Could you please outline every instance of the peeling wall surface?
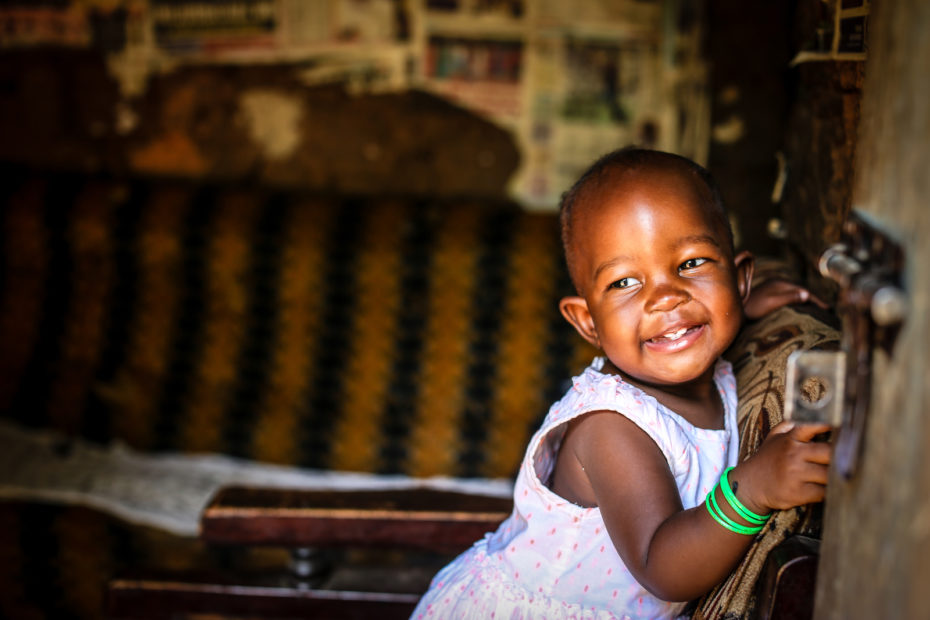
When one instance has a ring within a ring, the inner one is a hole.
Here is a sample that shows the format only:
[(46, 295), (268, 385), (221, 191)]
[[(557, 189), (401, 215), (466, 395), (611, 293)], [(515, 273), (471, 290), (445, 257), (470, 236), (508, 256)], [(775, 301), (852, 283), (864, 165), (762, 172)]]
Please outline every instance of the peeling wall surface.
[[(866, 66), (864, 53), (829, 54), (819, 50), (830, 47), (829, 41), (833, 38), (833, 49), (862, 45), (865, 51), (865, 40), (854, 38), (849, 42), (831, 33), (831, 29), (844, 30), (838, 19), (824, 5), (800, 2), (795, 13), (792, 33), (795, 46), (815, 50), (799, 54), (790, 65), (792, 93), (782, 149), (785, 161), (785, 180), (780, 204), (789, 255), (814, 292), (827, 301), (835, 295), (835, 284), (819, 276), (817, 265), (819, 257), (826, 248), (840, 239), (842, 226), (851, 210), (855, 173), (855, 164)], [(842, 11), (853, 14), (852, 21), (860, 19), (857, 14), (869, 11), (869, 2)]]
[(784, 150), (790, 167), (784, 195), (784, 218), (786, 233), (791, 241), (795, 260), (807, 273), (817, 292), (828, 300), (833, 286), (816, 277), (814, 266), (825, 248), (840, 240), (843, 224), (851, 209), (854, 168), (864, 73), (863, 63), (841, 62), (832, 64), (814, 63), (799, 67), (800, 87), (807, 95), (792, 108)]
[[(755, 4), (751, 10), (740, 0), (714, 0), (708, 3), (708, 58), (712, 65), (713, 118), (709, 166), (722, 188), (733, 217), (739, 244), (755, 253), (787, 256), (799, 271), (826, 299), (830, 296), (814, 270), (820, 253), (837, 238), (849, 209), (865, 54), (840, 54), (830, 53), (834, 15), (832, 7), (841, 3), (781, 2)], [(851, 12), (868, 12), (867, 1)]]
[(306, 87), (291, 66), (188, 66), (152, 78), (144, 94), (132, 100), (130, 109), (122, 106), (118, 87), (97, 53), (66, 50), (6, 52), (0, 68), (0, 133), (0, 161), (31, 166), (121, 175), (138, 174), (225, 181), (249, 181), (276, 187), (353, 194), (386, 193), (504, 197), (508, 179), (517, 167), (518, 154), (512, 136), (503, 129), (433, 95), (417, 91), (353, 96), (340, 85)]
[(567, 5), (540, 0), (435, 2), (424, 0), (69, 0), (30, 2), (14, 0), (0, 4), (0, 131), (4, 136), (0, 159), (9, 162), (92, 171), (250, 180), (320, 191), (439, 193), (507, 197), (531, 209), (554, 210), (561, 194), (593, 160), (605, 152), (636, 141), (705, 160), (708, 140), (705, 66), (701, 57), (702, 14), (672, 0), (581, 1)]
[(299, 144), (300, 129), (303, 113), (300, 100), (296, 97), (274, 91), (256, 89), (243, 93), (239, 98), (239, 106), (241, 117), (254, 144), (261, 150), (264, 157), (271, 161), (286, 159), (294, 154)]

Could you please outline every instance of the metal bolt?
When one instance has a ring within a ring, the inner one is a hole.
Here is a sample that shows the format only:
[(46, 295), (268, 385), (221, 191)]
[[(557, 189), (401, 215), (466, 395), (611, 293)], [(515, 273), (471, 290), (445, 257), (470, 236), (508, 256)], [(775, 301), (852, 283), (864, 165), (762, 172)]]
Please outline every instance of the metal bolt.
[(896, 324), (903, 321), (907, 312), (907, 297), (901, 289), (890, 285), (882, 287), (875, 292), (872, 298), (871, 305), (871, 312), (874, 322), (879, 325), (886, 326)]
[(818, 267), (821, 274), (822, 275), (835, 281), (842, 286), (848, 285), (850, 278), (862, 271), (861, 265), (855, 260), (847, 255), (847, 247), (842, 244), (836, 244), (827, 249), (821, 256)]

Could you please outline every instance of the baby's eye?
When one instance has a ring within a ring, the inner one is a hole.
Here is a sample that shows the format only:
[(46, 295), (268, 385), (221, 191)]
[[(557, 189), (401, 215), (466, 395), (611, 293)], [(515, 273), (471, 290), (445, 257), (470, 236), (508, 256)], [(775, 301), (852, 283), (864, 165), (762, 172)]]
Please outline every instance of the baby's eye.
[(638, 280), (634, 278), (630, 277), (625, 277), (613, 282), (609, 286), (609, 288), (614, 289), (625, 289), (638, 284)]
[(679, 267), (679, 271), (693, 269), (707, 262), (709, 260), (705, 258), (693, 258), (685, 261)]

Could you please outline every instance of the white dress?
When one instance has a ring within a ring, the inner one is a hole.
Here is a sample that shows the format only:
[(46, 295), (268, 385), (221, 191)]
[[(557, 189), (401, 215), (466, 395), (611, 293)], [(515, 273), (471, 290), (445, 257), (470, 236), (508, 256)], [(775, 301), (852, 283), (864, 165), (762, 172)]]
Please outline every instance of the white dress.
[(725, 429), (717, 430), (699, 429), (616, 375), (602, 374), (603, 358), (596, 358), (582, 374), (574, 378), (572, 388), (550, 409), (542, 425), (530, 441), (514, 487), (514, 511), (495, 533), (485, 536), (438, 573), (411, 617), (416, 620), (431, 618), (515, 619), (590, 618), (675, 618), (681, 613), (685, 603), (670, 603), (657, 599), (635, 581), (612, 545), (598, 507), (582, 508), (553, 493), (547, 486), (568, 421), (589, 411), (608, 410), (620, 412), (644, 430), (661, 449), (675, 478), (685, 510), (698, 505), (717, 482), (724, 468), (736, 464), (738, 449), (735, 382), (730, 364), (719, 359), (713, 376), (725, 408)]

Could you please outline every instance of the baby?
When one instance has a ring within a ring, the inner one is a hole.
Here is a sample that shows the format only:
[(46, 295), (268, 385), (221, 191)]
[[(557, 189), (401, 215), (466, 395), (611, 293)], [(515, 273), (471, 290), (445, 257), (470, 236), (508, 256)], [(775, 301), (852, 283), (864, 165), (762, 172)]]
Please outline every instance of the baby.
[[(622, 148), (598, 160), (562, 198), (562, 236), (568, 268), (578, 294), (561, 300), (559, 309), (580, 335), (602, 352), (551, 409), (530, 443), (515, 483), (514, 511), (495, 533), (488, 535), (438, 573), (412, 618), (671, 618), (681, 615), (686, 602), (703, 594), (732, 571), (772, 511), (823, 500), (831, 448), (812, 439), (829, 427), (783, 423), (775, 427), (755, 455), (737, 464), (736, 388), (730, 365), (719, 357), (738, 335), (749, 294), (754, 261), (748, 252), (735, 253), (727, 217), (715, 183), (704, 169), (683, 157), (655, 151)], [(779, 304), (761, 302), (768, 310)]]

